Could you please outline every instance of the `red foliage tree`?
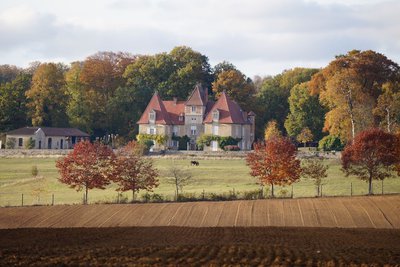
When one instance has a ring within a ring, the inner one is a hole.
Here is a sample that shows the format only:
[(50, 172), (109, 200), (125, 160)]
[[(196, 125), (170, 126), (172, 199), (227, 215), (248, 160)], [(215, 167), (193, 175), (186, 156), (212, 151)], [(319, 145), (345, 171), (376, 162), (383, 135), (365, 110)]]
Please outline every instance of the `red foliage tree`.
[(390, 177), (394, 174), (395, 166), (400, 163), (400, 142), (399, 138), (395, 135), (385, 132), (380, 129), (370, 129), (359, 133), (352, 142), (349, 142), (342, 153), (342, 170), (345, 172), (346, 176), (353, 175), (369, 183), (368, 193), (372, 195), (372, 179), (381, 180)]
[(125, 191), (132, 190), (132, 201), (135, 197), (135, 192), (142, 190), (146, 190), (151, 191), (155, 187), (159, 185), (157, 177), (158, 173), (156, 169), (153, 165), (153, 160), (144, 158), (141, 153), (142, 152), (141, 145), (134, 141), (131, 141), (124, 147), (119, 151), (116, 163), (117, 169), (117, 174), (114, 180), (119, 186), (118, 191)]
[(93, 144), (88, 141), (84, 141), (75, 145), (74, 150), (65, 157), (56, 162), (56, 166), (59, 170), (60, 176), (59, 181), (68, 185), (72, 188), (74, 188), (78, 191), (85, 189), (85, 204), (88, 204), (88, 190), (94, 188), (105, 189), (105, 186), (109, 185), (111, 181), (116, 175), (115, 164), (116, 157), (112, 150), (106, 146), (99, 143), (95, 143)]
[(274, 185), (289, 185), (299, 180), (301, 172), (300, 161), (296, 157), (296, 148), (288, 138), (280, 137), (267, 140), (265, 144), (259, 143), (254, 145), (254, 151), (248, 154), (246, 159), (248, 167), (249, 165), (251, 169), (250, 174), (258, 178), (262, 184), (267, 184), (271, 185), (271, 193), (274, 198)]

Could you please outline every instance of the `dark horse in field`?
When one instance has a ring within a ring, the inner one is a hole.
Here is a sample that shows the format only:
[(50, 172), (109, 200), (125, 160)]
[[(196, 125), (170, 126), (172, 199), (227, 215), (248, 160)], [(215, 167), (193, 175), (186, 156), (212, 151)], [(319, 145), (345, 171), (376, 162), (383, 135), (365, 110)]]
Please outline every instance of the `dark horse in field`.
[(197, 161), (191, 161), (190, 164), (191, 162), (191, 166), (199, 166), (199, 162)]

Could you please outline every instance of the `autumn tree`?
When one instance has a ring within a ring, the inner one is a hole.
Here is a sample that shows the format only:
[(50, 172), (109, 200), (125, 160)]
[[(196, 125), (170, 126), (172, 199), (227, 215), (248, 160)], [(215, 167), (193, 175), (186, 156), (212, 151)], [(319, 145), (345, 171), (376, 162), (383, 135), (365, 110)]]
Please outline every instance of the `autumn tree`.
[(296, 157), (296, 148), (288, 138), (279, 137), (277, 138), (268, 139), (265, 144), (259, 143), (254, 145), (254, 151), (247, 154), (246, 161), (251, 170), (250, 174), (253, 176), (258, 178), (261, 184), (266, 185), (271, 185), (271, 193), (274, 198), (274, 185), (289, 185), (299, 180), (301, 172), (300, 161)]
[(304, 143), (304, 147), (306, 147), (306, 143), (309, 142), (311, 142), (313, 139), (313, 135), (311, 131), (307, 126), (305, 129), (304, 127), (298, 136), (297, 134), (296, 140), (301, 143)]
[(157, 170), (153, 165), (153, 161), (149, 158), (142, 157), (140, 145), (136, 141), (132, 141), (118, 151), (117, 155), (116, 166), (117, 170), (117, 174), (114, 180), (119, 186), (117, 191), (132, 191), (132, 202), (135, 198), (135, 193), (143, 190), (152, 191), (153, 188), (157, 187), (159, 183), (157, 178), (158, 174)]
[(385, 132), (379, 129), (370, 129), (361, 132), (352, 140), (354, 141), (348, 143), (342, 153), (341, 162), (342, 160), (342, 169), (346, 176), (353, 175), (368, 182), (368, 193), (372, 195), (372, 180), (381, 180), (393, 176), (395, 165), (400, 163), (400, 140), (396, 135)]
[(278, 125), (276, 121), (274, 120), (268, 122), (265, 128), (264, 135), (264, 140), (268, 140), (274, 138), (281, 137), (282, 135), (282, 134), (278, 128)]
[(330, 64), (314, 76), (310, 83), (311, 93), (319, 93), (321, 101), (329, 110), (326, 116), (324, 128), (331, 134), (340, 136), (341, 140), (348, 140), (354, 138), (356, 133), (375, 125), (372, 113), (378, 98), (382, 91), (382, 85), (388, 82), (392, 82), (397, 80), (399, 76), (399, 66), (381, 54), (371, 51), (362, 51), (353, 50), (344, 55), (337, 56)]
[(253, 109), (255, 100), (254, 99), (255, 92), (255, 88), (250, 78), (248, 78), (238, 70), (233, 69), (220, 72), (212, 84), (212, 90), (218, 99), (220, 95), (224, 91), (234, 100), (245, 110), (248, 111)]
[(179, 197), (179, 195), (182, 191), (184, 186), (188, 184), (192, 179), (193, 177), (190, 171), (186, 169), (182, 169), (182, 168), (177, 166), (173, 163), (170, 168), (168, 170), (168, 174), (169, 178), (167, 181), (175, 186), (175, 196), (177, 201)]
[(0, 84), (3, 84), (12, 82), (22, 71), (21, 69), (13, 65), (10, 65), (6, 64), (4, 65), (0, 65)]
[(400, 81), (395, 83), (391, 82), (385, 83), (382, 88), (384, 92), (379, 96), (376, 107), (373, 111), (374, 115), (378, 117), (381, 122), (380, 124), (385, 128), (389, 133), (394, 132), (395, 129), (400, 127)]
[(32, 120), (32, 125), (37, 126), (43, 126), (64, 127), (68, 125), (68, 122), (66, 114), (66, 108), (68, 100), (68, 96), (66, 92), (65, 82), (64, 78), (65, 66), (61, 64), (49, 63), (42, 63), (36, 70), (32, 78), (31, 88), (25, 93), (29, 103), (27, 104)]
[(302, 162), (302, 176), (313, 180), (316, 187), (317, 192), (317, 196), (321, 196), (321, 190), (322, 180), (328, 176), (327, 173), (328, 168), (329, 170), (329, 166), (324, 164), (322, 159), (316, 158), (312, 158), (314, 159), (307, 159)]
[(85, 190), (85, 204), (88, 204), (88, 190), (95, 188), (104, 189), (115, 178), (117, 174), (115, 166), (116, 156), (110, 148), (97, 142), (92, 144), (88, 141), (84, 141), (76, 144), (73, 151), (69, 153), (66, 157), (59, 159), (56, 163), (60, 176), (59, 181), (70, 186), (78, 191)]

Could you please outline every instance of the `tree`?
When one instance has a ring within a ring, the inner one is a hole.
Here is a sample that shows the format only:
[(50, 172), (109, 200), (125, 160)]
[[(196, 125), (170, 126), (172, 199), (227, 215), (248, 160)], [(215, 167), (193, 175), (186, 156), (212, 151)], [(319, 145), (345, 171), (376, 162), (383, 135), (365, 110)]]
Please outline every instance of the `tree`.
[(338, 136), (330, 135), (323, 137), (319, 142), (318, 148), (321, 150), (326, 151), (333, 151), (331, 150), (338, 151), (342, 151), (344, 147), (344, 144)]
[(381, 122), (381, 126), (385, 127), (390, 134), (395, 129), (399, 127), (400, 119), (400, 80), (399, 82), (393, 83), (388, 82), (383, 85), (382, 90), (383, 88), (383, 93), (379, 96), (376, 107), (373, 111), (374, 115), (375, 115), (379, 118)]
[(92, 144), (88, 141), (84, 141), (76, 144), (73, 151), (69, 153), (66, 157), (59, 159), (56, 163), (60, 176), (59, 181), (70, 186), (78, 191), (85, 190), (85, 204), (88, 204), (88, 190), (94, 188), (105, 189), (105, 186), (109, 185), (112, 180), (114, 180), (117, 174), (115, 166), (116, 156), (110, 148), (97, 142)]
[(278, 128), (277, 124), (278, 123), (274, 120), (268, 122), (265, 128), (264, 135), (264, 140), (268, 140), (274, 138), (281, 137), (282, 135)]
[(0, 84), (10, 83), (11, 82), (20, 74), (22, 70), (15, 66), (6, 64), (7, 65), (0, 65)]
[(342, 154), (342, 168), (346, 176), (353, 175), (357, 176), (359, 179), (367, 181), (369, 185), (367, 193), (372, 194), (372, 180), (382, 180), (392, 176), (396, 164), (400, 164), (400, 152), (398, 148), (400, 145), (400, 140), (396, 135), (385, 132), (379, 129), (370, 129), (361, 132), (355, 137), (353, 141), (347, 144)]
[(168, 170), (168, 176), (170, 177), (167, 181), (175, 186), (175, 195), (177, 201), (179, 196), (179, 195), (182, 191), (184, 186), (188, 184), (192, 179), (193, 177), (189, 170), (183, 169), (179, 167), (174, 164), (172, 164), (170, 168)]
[(245, 78), (247, 77), (238, 70), (233, 69), (220, 72), (212, 84), (212, 90), (218, 99), (220, 95), (224, 91), (234, 100), (238, 103), (240, 107), (247, 111), (251, 110), (254, 106), (254, 102), (255, 88), (251, 80), (252, 79)]
[(320, 190), (322, 183), (322, 179), (327, 177), (327, 171), (329, 167), (328, 165), (323, 164), (323, 159), (315, 158), (313, 159), (308, 159), (303, 162), (302, 171), (302, 176), (313, 180), (316, 187), (317, 192), (317, 196), (320, 196)]
[(66, 114), (66, 108), (68, 100), (65, 84), (64, 76), (65, 66), (61, 64), (49, 63), (42, 63), (36, 70), (33, 76), (31, 88), (25, 94), (29, 101), (27, 105), (32, 119), (32, 125), (37, 126), (43, 126), (64, 127), (68, 125), (68, 122)]
[(13, 81), (0, 85), (0, 131), (7, 131), (18, 128), (23, 127), (30, 124), (28, 116), (27, 99), (25, 95), (31, 86), (32, 75), (20, 73)]
[(324, 124), (326, 109), (320, 104), (318, 95), (311, 95), (308, 83), (302, 83), (296, 85), (291, 89), (289, 99), (288, 98), (290, 112), (287, 117), (284, 123), (285, 128), (289, 136), (296, 137), (306, 127), (310, 129), (315, 139), (318, 140), (322, 138), (322, 131)]
[(313, 139), (313, 135), (311, 131), (308, 127), (304, 128), (303, 128), (301, 132), (296, 138), (298, 142), (303, 143), (304, 143), (304, 147), (306, 147), (306, 143), (309, 142), (311, 142)]
[(152, 191), (153, 188), (157, 187), (159, 183), (157, 178), (158, 174), (157, 170), (153, 165), (153, 161), (149, 158), (144, 158), (141, 153), (141, 145), (134, 141), (131, 141), (117, 153), (116, 167), (117, 169), (117, 175), (114, 180), (119, 186), (117, 191), (125, 191), (132, 190), (132, 202), (135, 198), (135, 192), (142, 190)]
[(348, 140), (354, 138), (357, 133), (367, 128), (375, 126), (375, 122), (372, 113), (374, 107), (378, 98), (382, 91), (382, 85), (388, 82), (393, 82), (398, 80), (400, 69), (398, 65), (381, 54), (371, 51), (362, 51), (353, 50), (344, 55), (337, 56), (332, 62), (313, 77), (310, 83), (311, 93), (319, 93), (321, 102), (330, 110), (326, 116), (324, 129), (331, 134), (340, 136), (341, 140)]
[(273, 138), (266, 141), (265, 145), (260, 143), (254, 145), (254, 152), (248, 153), (246, 158), (247, 164), (251, 169), (250, 175), (258, 178), (261, 184), (265, 185), (266, 184), (271, 185), (271, 193), (274, 198), (274, 185), (289, 185), (299, 180), (301, 172), (300, 161), (296, 157), (296, 148), (288, 138), (279, 137), (277, 138)]

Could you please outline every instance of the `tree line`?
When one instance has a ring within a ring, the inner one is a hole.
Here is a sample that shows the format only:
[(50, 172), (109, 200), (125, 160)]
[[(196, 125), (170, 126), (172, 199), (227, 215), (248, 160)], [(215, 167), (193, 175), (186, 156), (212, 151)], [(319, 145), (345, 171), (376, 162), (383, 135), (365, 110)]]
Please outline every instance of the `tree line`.
[(371, 127), (380, 127), (389, 132), (398, 131), (400, 121), (400, 69), (397, 63), (374, 51), (363, 51), (353, 50), (344, 55), (338, 55), (323, 69), (297, 68), (284, 71), (279, 75), (249, 78), (229, 62), (224, 61), (212, 67), (209, 62), (208, 57), (186, 46), (179, 46), (168, 52), (151, 55), (135, 55), (123, 52), (99, 52), (81, 61), (68, 64), (48, 62), (47, 63), (35, 62), (25, 69), (7, 65), (0, 66), (0, 132), (4, 132), (25, 126), (76, 127), (91, 134), (93, 138), (113, 134), (117, 134), (126, 140), (131, 140), (136, 136), (138, 128), (136, 124), (154, 92), (157, 91), (162, 98), (167, 100), (176, 97), (184, 101), (199, 81), (209, 92), (211, 99), (217, 100), (223, 90), (246, 111), (256, 112), (256, 139), (264, 139), (267, 125), (274, 125), (278, 131), (301, 142), (316, 141), (324, 138), (332, 143), (337, 142), (344, 144), (358, 133)]

